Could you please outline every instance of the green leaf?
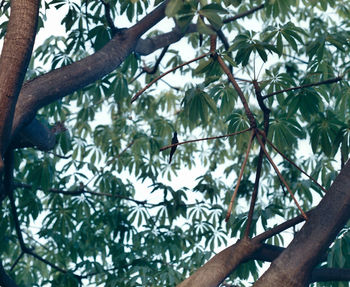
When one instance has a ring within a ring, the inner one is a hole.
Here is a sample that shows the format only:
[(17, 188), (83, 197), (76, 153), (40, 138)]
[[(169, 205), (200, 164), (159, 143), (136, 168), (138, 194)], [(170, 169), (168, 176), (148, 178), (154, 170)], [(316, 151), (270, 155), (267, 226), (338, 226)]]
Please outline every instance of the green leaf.
[(276, 49), (277, 47), (278, 54), (280, 57), (283, 53), (283, 45), (281, 33), (278, 33), (277, 38), (277, 44)]
[(171, 0), (167, 5), (165, 11), (166, 16), (169, 17), (174, 17), (181, 9), (183, 5), (183, 1), (181, 0)]
[(199, 33), (212, 35), (215, 34), (215, 31), (205, 24), (203, 20), (202, 21), (201, 17), (198, 17), (197, 24), (197, 29)]

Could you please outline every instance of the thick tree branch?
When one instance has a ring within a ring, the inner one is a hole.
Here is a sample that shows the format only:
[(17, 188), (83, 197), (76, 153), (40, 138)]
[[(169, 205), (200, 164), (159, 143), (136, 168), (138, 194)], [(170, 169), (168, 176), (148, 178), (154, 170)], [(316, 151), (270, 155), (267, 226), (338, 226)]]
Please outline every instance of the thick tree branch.
[(36, 119), (33, 119), (26, 127), (22, 132), (15, 136), (11, 143), (10, 148), (15, 148), (34, 147), (40, 150), (47, 151), (53, 149), (56, 143), (56, 134), (52, 130), (48, 128), (48, 126), (42, 123)]
[(0, 175), (3, 168), (3, 162), (2, 157), (6, 151), (8, 145), (10, 141), (10, 136), (14, 113), (17, 100), (24, 78), (31, 55), (35, 37), (37, 22), (39, 7), (39, 0), (33, 0), (23, 1), (21, 0), (11, 0), (11, 12), (0, 60)]
[(248, 258), (254, 254), (261, 246), (258, 242), (245, 239), (239, 241), (233, 245), (227, 248), (216, 255), (200, 268), (192, 275), (188, 278), (179, 284), (178, 287), (211, 287), (218, 286), (237, 266), (243, 262)]
[(350, 269), (334, 268), (328, 268), (320, 267), (322, 268), (317, 268), (312, 271), (311, 279), (310, 279), (309, 283), (316, 282), (338, 281), (350, 281)]
[(107, 23), (111, 30), (113, 36), (117, 33), (118, 29), (115, 26), (113, 20), (111, 16), (111, 11), (110, 4), (107, 2), (103, 0), (101, 0), (102, 4), (104, 5), (105, 11), (105, 15)]
[(18, 287), (18, 286), (12, 278), (8, 276), (4, 269), (4, 268), (1, 261), (0, 262), (0, 286), (7, 287)]
[(332, 185), (319, 204), (312, 212), (308, 220), (297, 234), (292, 242), (288, 247), (273, 263), (267, 272), (256, 282), (254, 286), (272, 286), (283, 286), (287, 287), (292, 286), (304, 286), (308, 282), (314, 267), (319, 261), (321, 255), (325, 253), (327, 249), (343, 226), (346, 224), (350, 217), (350, 162), (349, 160), (335, 180)]
[(178, 41), (185, 35), (190, 33), (197, 32), (197, 28), (195, 24), (190, 24), (188, 28), (187, 28), (185, 32), (183, 31), (178, 27), (174, 27), (172, 31), (155, 36), (150, 38), (142, 39), (139, 40), (135, 48), (135, 52), (140, 55), (148, 55), (161, 48), (163, 48), (177, 42)]
[(103, 48), (92, 55), (85, 58), (70, 65), (52, 71), (44, 75), (38, 77), (24, 84), (18, 99), (16, 107), (11, 137), (17, 134), (24, 126), (29, 124), (33, 120), (38, 109), (67, 95), (101, 78), (116, 69), (134, 49), (140, 36), (160, 21), (165, 17), (165, 8), (169, 0), (167, 0), (157, 7), (154, 11), (147, 15), (135, 25), (128, 29), (119, 33), (108, 43)]

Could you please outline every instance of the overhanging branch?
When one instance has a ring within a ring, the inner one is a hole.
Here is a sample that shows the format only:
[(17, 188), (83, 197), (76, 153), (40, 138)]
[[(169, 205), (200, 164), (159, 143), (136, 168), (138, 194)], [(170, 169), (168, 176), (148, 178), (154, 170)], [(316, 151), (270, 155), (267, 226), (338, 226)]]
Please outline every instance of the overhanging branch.
[(141, 35), (146, 32), (165, 17), (165, 8), (169, 0), (167, 0), (160, 5), (136, 24), (130, 28), (116, 34), (116, 36), (100, 50), (93, 54), (85, 58), (70, 65), (52, 71), (44, 75), (38, 77), (24, 84), (17, 102), (12, 129), (11, 138), (19, 132), (22, 128), (30, 123), (34, 118), (38, 110), (44, 106), (57, 100), (85, 86), (92, 83), (116, 69), (134, 49)]

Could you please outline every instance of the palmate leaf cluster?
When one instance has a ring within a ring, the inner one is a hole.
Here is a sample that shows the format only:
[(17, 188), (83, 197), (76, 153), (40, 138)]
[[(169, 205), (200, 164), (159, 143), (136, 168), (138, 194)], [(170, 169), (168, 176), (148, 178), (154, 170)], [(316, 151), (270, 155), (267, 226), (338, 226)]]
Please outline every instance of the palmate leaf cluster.
[[(240, 238), (246, 225), (249, 200), (253, 189), (259, 145), (254, 144), (238, 193), (238, 201), (230, 221), (226, 224), (224, 219), (249, 140), (249, 133), (232, 137), (182, 145), (177, 148), (172, 165), (168, 164), (169, 151), (160, 152), (160, 148), (169, 144), (175, 130), (181, 140), (224, 135), (249, 128), (249, 121), (235, 91), (213, 57), (209, 56), (196, 63), (178, 70), (176, 80), (164, 79), (168, 85), (160, 81), (131, 104), (130, 99), (141, 88), (162, 72), (188, 60), (186, 53), (190, 49), (195, 57), (209, 50), (209, 35), (222, 28), (229, 45), (226, 49), (218, 39), (218, 52), (232, 69), (235, 76), (245, 81), (238, 81), (261, 128), (263, 128), (263, 114), (257, 105), (251, 78), (259, 81), (264, 96), (289, 88), (328, 80), (342, 75), (342, 80), (336, 83), (311, 86), (270, 96), (265, 102), (271, 110), (269, 137), (275, 146), (328, 188), (340, 167), (348, 158), (350, 143), (350, 91), (349, 87), (350, 5), (345, 1), (316, 1), (276, 0), (264, 1), (189, 1), (171, 0), (166, 10), (167, 17), (174, 17), (183, 31), (193, 22), (200, 33), (187, 34), (180, 49), (171, 47), (155, 74), (136, 77), (145, 65), (152, 67), (160, 53), (145, 58), (133, 53), (112, 73), (96, 82), (40, 110), (39, 119), (50, 124), (62, 122), (68, 129), (58, 135), (54, 152), (41, 152), (31, 148), (15, 151), (15, 192), (17, 209), (25, 242), (44, 258), (69, 272), (62, 273), (26, 254), (10, 272), (20, 286), (79, 286), (73, 273), (83, 276), (83, 282), (99, 286), (174, 286), (207, 261), (218, 249), (227, 246), (229, 238)], [(117, 29), (123, 28), (118, 19), (135, 22), (147, 11), (162, 1), (134, 0), (53, 1), (42, 1), (39, 28), (46, 28), (46, 9), (55, 9), (64, 13), (62, 21), (67, 33), (65, 37), (51, 36), (34, 51), (26, 79), (30, 79), (49, 70), (68, 65), (100, 49), (111, 39), (116, 31), (108, 24), (104, 3), (108, 4)], [(253, 221), (252, 234), (272, 226), (279, 220), (296, 216), (298, 212), (268, 162), (263, 161), (262, 182)], [(273, 149), (268, 148), (304, 209), (311, 208), (322, 191), (287, 162), (281, 160)], [(1, 254), (6, 254), (5, 268), (11, 266), (21, 253), (7, 201), (2, 204), (0, 227)], [(350, 267), (349, 254), (350, 232), (345, 228), (329, 253), (327, 265), (331, 267)], [(239, 269), (227, 280), (257, 278), (259, 263), (249, 262)], [(265, 8), (237, 21), (225, 22), (228, 18), (265, 3)], [(184, 178), (182, 171), (190, 171), (199, 167), (205, 170), (198, 178)], [(278, 235), (268, 243), (283, 246), (285, 237)], [(348, 286), (347, 283), (322, 283), (317, 286)], [(2, 11), (6, 19), (9, 2), (5, 2)], [(310, 147), (312, 155), (304, 149)], [(0, 26), (6, 28), (6, 20)]]

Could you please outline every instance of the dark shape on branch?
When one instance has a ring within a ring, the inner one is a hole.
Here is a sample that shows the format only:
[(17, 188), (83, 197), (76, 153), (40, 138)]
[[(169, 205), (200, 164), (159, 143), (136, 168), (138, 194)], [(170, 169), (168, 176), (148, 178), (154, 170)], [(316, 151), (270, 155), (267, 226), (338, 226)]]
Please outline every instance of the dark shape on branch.
[[(171, 163), (172, 159), (173, 156), (176, 150), (177, 146), (173, 146), (171, 149), (170, 153), (169, 164)], [(171, 144), (175, 144), (178, 143), (177, 133), (175, 130), (174, 135), (172, 139)]]

